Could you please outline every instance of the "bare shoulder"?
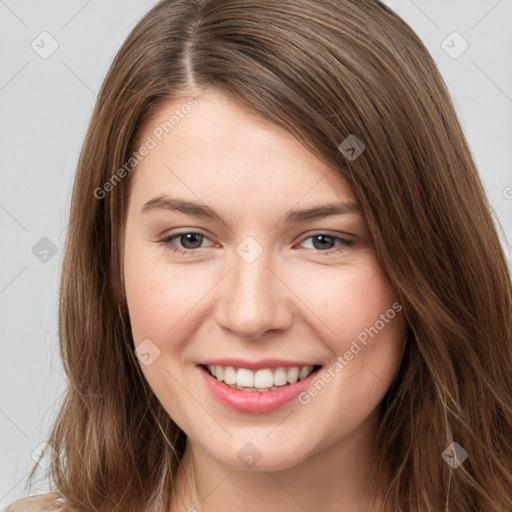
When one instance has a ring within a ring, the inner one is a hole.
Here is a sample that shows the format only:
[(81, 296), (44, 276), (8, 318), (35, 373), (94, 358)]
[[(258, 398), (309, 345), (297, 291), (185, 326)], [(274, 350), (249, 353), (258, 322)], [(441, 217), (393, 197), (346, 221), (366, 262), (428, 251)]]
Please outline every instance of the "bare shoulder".
[(66, 507), (64, 501), (57, 492), (45, 494), (36, 496), (32, 496), (18, 500), (9, 505), (4, 512), (73, 512), (68, 508)]

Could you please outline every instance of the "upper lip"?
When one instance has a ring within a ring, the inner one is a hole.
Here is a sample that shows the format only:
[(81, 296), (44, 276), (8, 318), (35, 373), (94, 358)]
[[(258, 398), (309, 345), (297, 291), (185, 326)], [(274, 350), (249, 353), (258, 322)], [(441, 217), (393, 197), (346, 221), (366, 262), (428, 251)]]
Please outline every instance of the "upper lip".
[(280, 359), (271, 359), (269, 358), (256, 361), (250, 361), (241, 359), (229, 358), (220, 358), (218, 359), (209, 359), (201, 362), (200, 364), (206, 366), (229, 366), (237, 368), (244, 368), (254, 370), (283, 367), (293, 367), (316, 366), (320, 366), (318, 363), (301, 361), (292, 361)]

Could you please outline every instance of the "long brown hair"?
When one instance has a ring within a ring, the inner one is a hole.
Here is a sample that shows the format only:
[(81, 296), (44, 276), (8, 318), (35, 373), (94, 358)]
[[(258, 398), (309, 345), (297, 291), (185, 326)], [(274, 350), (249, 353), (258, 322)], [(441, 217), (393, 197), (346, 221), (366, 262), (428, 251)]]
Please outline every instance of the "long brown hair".
[[(132, 171), (118, 174), (137, 150), (140, 132), (163, 104), (196, 90), (213, 88), (239, 101), (246, 108), (287, 129), (323, 161), (348, 180), (363, 208), (381, 265), (399, 294), (408, 323), (408, 339), (398, 373), (383, 402), (376, 464), (391, 467), (391, 482), (386, 499), (399, 512), (510, 512), (512, 508), (512, 293), (510, 273), (485, 193), (444, 82), (420, 39), (393, 11), (375, 0), (162, 0), (137, 24), (114, 60), (100, 92), (78, 164), (61, 283), (60, 314), (61, 355), (70, 386), (48, 442), (58, 454), (50, 470), (55, 487), (75, 511), (166, 511), (176, 469), (184, 450), (185, 436), (160, 405), (142, 374), (135, 354), (122, 291), (122, 236)], [(440, 455), (454, 441), (467, 450), (468, 458), (454, 469)], [(364, 152), (353, 160), (337, 147), (352, 134), (365, 144)]]

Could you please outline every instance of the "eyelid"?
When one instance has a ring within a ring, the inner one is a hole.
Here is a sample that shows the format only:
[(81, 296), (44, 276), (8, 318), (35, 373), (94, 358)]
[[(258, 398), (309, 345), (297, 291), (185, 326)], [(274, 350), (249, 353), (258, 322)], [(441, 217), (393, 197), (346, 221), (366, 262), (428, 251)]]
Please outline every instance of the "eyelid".
[(307, 250), (322, 254), (330, 254), (338, 252), (353, 245), (355, 241), (346, 236), (339, 233), (335, 233), (328, 230), (316, 230), (318, 231), (309, 232), (302, 236), (298, 243), (298, 246), (302, 244), (307, 240), (316, 236), (325, 235), (341, 242), (340, 244), (336, 245), (332, 248), (325, 250), (307, 249)]
[[(347, 239), (345, 234), (335, 233), (329, 230), (317, 230), (303, 234), (299, 240), (294, 246), (303, 244), (307, 240), (315, 236), (321, 235), (325, 235), (341, 242), (341, 243), (329, 249), (323, 250), (305, 248), (306, 250), (321, 254), (327, 255), (339, 252), (353, 245), (355, 240), (350, 239), (351, 234)], [(159, 241), (160, 245), (171, 246), (171, 241), (183, 235), (191, 233), (197, 234), (208, 240), (212, 241), (208, 235), (203, 230), (194, 228), (187, 228), (189, 229), (184, 229), (164, 235)], [(209, 246), (205, 247), (199, 247), (194, 249), (190, 249), (178, 247), (171, 247), (171, 251), (183, 254), (193, 254), (194, 252), (198, 253)]]
[[(200, 235), (205, 239), (212, 241), (208, 234), (204, 230), (193, 228), (195, 229), (186, 229), (178, 231), (165, 234), (159, 238), (158, 242), (163, 245), (170, 244), (170, 240), (177, 238), (181, 235), (192, 233)], [(191, 252), (206, 248), (207, 247), (202, 247), (195, 249), (178, 249), (184, 251)]]
[[(317, 230), (313, 230), (302, 235), (301, 236), (300, 240), (304, 241), (303, 240), (312, 236), (319, 235), (326, 235), (330, 236), (334, 238), (341, 238), (345, 239), (352, 238), (356, 238), (356, 234), (345, 232), (341, 233), (336, 231), (334, 231), (327, 229), (322, 230), (322, 229)], [(355, 240), (350, 240), (353, 241)]]

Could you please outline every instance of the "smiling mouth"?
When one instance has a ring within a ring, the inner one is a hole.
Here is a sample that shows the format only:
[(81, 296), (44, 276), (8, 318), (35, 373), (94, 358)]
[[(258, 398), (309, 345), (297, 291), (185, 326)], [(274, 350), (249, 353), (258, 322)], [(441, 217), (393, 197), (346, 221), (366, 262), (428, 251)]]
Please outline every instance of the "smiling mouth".
[(200, 365), (204, 370), (215, 379), (233, 389), (245, 391), (269, 392), (289, 386), (307, 378), (322, 367), (319, 365), (314, 365), (290, 367), (265, 368), (254, 371), (246, 368), (236, 368), (232, 366), (208, 365)]

